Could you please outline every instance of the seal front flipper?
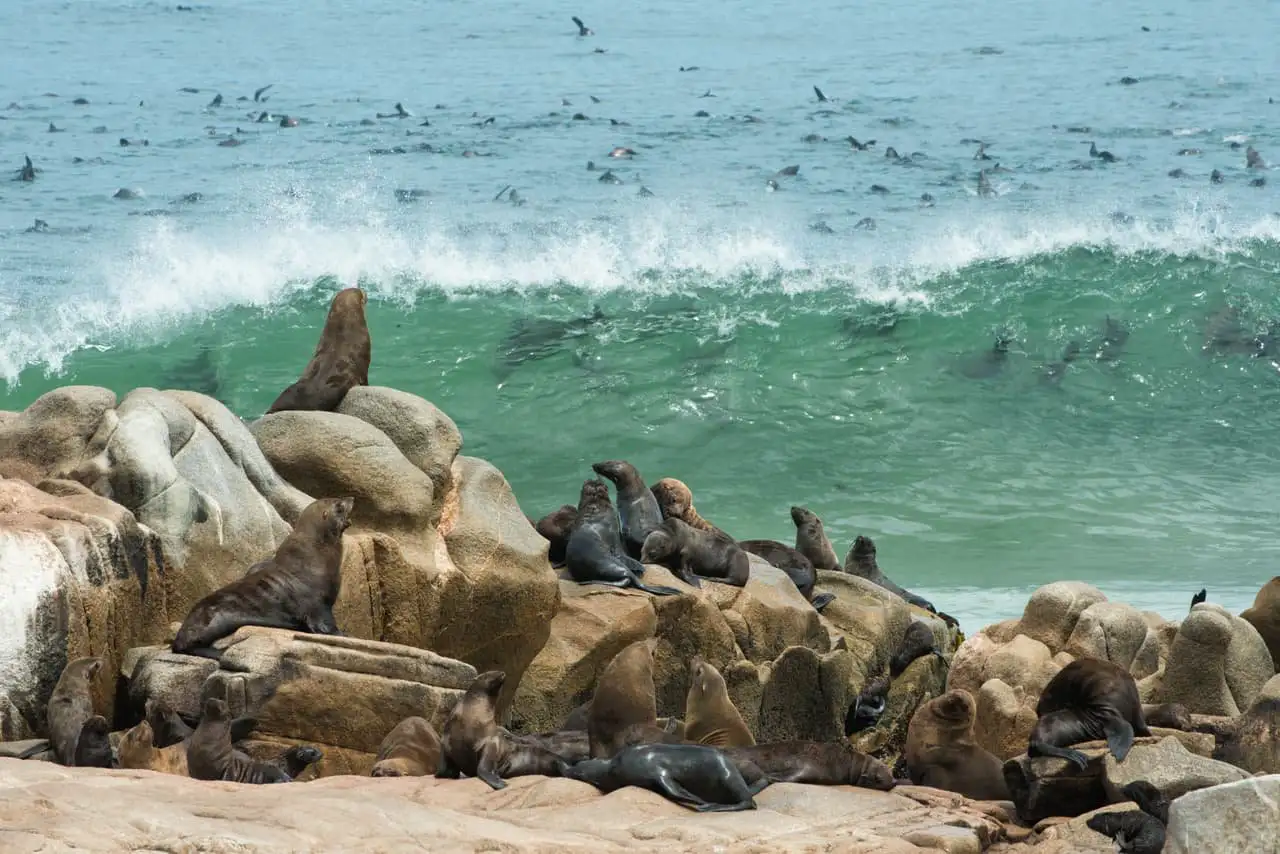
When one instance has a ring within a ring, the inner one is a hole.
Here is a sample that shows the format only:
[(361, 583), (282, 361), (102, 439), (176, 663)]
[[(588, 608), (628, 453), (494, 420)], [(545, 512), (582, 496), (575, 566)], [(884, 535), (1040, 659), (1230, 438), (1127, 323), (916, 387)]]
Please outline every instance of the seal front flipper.
[(501, 790), (507, 785), (497, 772), (495, 764), (501, 760), (503, 751), (500, 744), (496, 738), (490, 738), (482, 749), (476, 768), (476, 776), (495, 790)]
[(815, 610), (820, 612), (836, 598), (834, 594), (828, 593), (816, 594), (811, 601), (811, 605)]
[(1103, 721), (1103, 729), (1109, 749), (1118, 762), (1123, 762), (1134, 743), (1135, 732), (1133, 726), (1127, 721), (1115, 714), (1107, 714)]
[(1075, 764), (1082, 770), (1087, 769), (1088, 763), (1087, 757), (1081, 752), (1075, 749), (1058, 747), (1053, 745), (1037, 742), (1031, 742), (1028, 747), (1028, 755), (1034, 757), (1054, 757), (1067, 760)]
[(303, 622), (306, 632), (316, 634), (335, 636), (346, 636), (339, 629), (331, 609), (325, 606), (318, 613), (305, 617)]
[(671, 801), (698, 811), (706, 811), (713, 807), (720, 806), (707, 801), (686, 789), (673, 779), (667, 771), (661, 771), (653, 782), (657, 790)]
[(434, 777), (438, 779), (461, 779), (461, 770), (449, 760), (447, 756), (442, 753)]

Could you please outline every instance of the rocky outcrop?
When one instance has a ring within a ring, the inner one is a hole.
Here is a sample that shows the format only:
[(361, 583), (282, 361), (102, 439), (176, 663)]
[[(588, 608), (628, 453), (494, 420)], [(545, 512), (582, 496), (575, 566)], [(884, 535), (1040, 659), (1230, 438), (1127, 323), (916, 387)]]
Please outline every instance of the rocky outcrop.
[(1268, 775), (1203, 789), (1180, 798), (1171, 804), (1165, 849), (1166, 854), (1232, 854), (1280, 850), (1280, 775)]
[(1252, 606), (1240, 614), (1241, 618), (1249, 622), (1257, 630), (1267, 646), (1276, 668), (1280, 671), (1280, 576), (1275, 576), (1259, 590)]
[(1211, 603), (1203, 603), (1195, 606), (1181, 624), (1174, 639), (1163, 677), (1151, 692), (1152, 702), (1181, 704), (1195, 714), (1235, 716), (1247, 709), (1264, 685), (1276, 671), (1265, 642), (1252, 624)]

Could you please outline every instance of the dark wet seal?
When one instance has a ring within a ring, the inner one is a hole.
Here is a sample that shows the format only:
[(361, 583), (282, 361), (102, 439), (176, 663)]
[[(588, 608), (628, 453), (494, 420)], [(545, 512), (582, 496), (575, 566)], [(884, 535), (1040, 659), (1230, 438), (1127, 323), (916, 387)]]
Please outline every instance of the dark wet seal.
[(818, 86), (814, 85), (813, 89), (817, 98), (818, 102), (822, 103), (830, 100), (822, 91)]
[(586, 26), (580, 18), (576, 16), (572, 16), (571, 19), (578, 28), (577, 36), (584, 37), (594, 35), (594, 31)]
[(1093, 658), (1081, 658), (1069, 664), (1053, 677), (1043, 691), (1036, 709), (1038, 719), (1029, 738), (1028, 756), (1053, 756), (1071, 761), (1083, 770), (1087, 765), (1086, 757), (1070, 745), (1095, 740), (1105, 740), (1112, 755), (1119, 761), (1124, 761), (1136, 737), (1151, 735), (1144, 719), (1136, 682), (1128, 672), (1113, 663)]
[(885, 186), (878, 184), (873, 184), (870, 188), (870, 193), (881, 195), (886, 195), (890, 193), (890, 190)]
[(1109, 151), (1105, 150), (1099, 150), (1096, 145), (1096, 142), (1090, 142), (1090, 157), (1101, 160), (1102, 162), (1109, 163), (1115, 162), (1119, 159)]
[(627, 555), (621, 539), (621, 529), (618, 516), (610, 500), (608, 488), (603, 481), (593, 479), (583, 482), (578, 507), (578, 517), (569, 536), (565, 554), (566, 566), (572, 579), (582, 584), (601, 584), (622, 588), (631, 587), (656, 595), (677, 595), (680, 591), (671, 587), (645, 585), (640, 579), (645, 570), (643, 564)]

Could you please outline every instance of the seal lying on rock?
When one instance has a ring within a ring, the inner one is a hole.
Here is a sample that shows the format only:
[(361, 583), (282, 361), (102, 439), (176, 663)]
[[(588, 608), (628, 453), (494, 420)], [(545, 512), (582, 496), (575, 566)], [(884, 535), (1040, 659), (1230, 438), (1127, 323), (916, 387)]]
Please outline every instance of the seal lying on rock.
[(480, 778), (495, 790), (505, 788), (506, 784), (503, 778), (530, 775), (561, 776), (567, 764), (555, 754), (535, 745), (519, 743), (509, 732), (496, 723), (496, 705), (507, 675), (501, 671), (488, 671), (479, 675), (454, 707), (444, 726), (440, 746), (440, 763), (435, 774), (437, 778), (457, 779), (463, 774)]
[(1164, 849), (1169, 810), (1169, 801), (1154, 785), (1144, 780), (1131, 783), (1123, 787), (1122, 792), (1139, 806), (1139, 811), (1110, 812), (1100, 813), (1090, 817), (1086, 823), (1089, 828), (1114, 840), (1120, 851), (1129, 854), (1160, 854)]
[(67, 766), (100, 767), (112, 767), (113, 761), (110, 743), (107, 737), (109, 730), (105, 718), (94, 714), (91, 686), (102, 666), (102, 660), (93, 656), (70, 661), (64, 668), (48, 702), (47, 721), (50, 742), (57, 762)]
[(750, 577), (750, 559), (736, 542), (692, 527), (675, 517), (663, 521), (660, 527), (651, 532), (645, 541), (640, 558), (641, 562), (662, 565), (672, 570), (679, 578), (692, 586), (700, 587), (703, 578), (739, 587), (745, 586)]
[(388, 733), (381, 743), (371, 773), (373, 777), (425, 776), (436, 773), (440, 765), (441, 751), (441, 740), (429, 721), (421, 717), (413, 716), (404, 719)]
[(366, 294), (359, 288), (348, 288), (339, 292), (332, 301), (315, 353), (303, 372), (300, 379), (282, 392), (268, 410), (268, 414), (284, 410), (306, 410), (333, 411), (340, 405), (350, 389), (358, 385), (368, 385), (368, 375), (371, 359), (371, 341), (365, 317)]
[(876, 548), (874, 542), (868, 537), (858, 536), (846, 557), (844, 565), (845, 572), (865, 579), (900, 596), (909, 603), (915, 605), (939, 616), (950, 626), (957, 626), (958, 622), (952, 617), (937, 610), (931, 602), (902, 588), (891, 580), (880, 570), (876, 557)]
[(724, 753), (736, 762), (747, 761), (767, 775), (772, 782), (790, 782), (820, 785), (851, 785), (888, 792), (898, 784), (888, 766), (873, 757), (855, 750), (846, 742), (789, 741), (742, 747), (724, 747)]
[(677, 518), (696, 529), (720, 534), (730, 539), (729, 535), (702, 517), (694, 507), (692, 493), (688, 486), (675, 478), (662, 478), (650, 488), (658, 504), (664, 519)]
[(622, 545), (618, 518), (610, 501), (608, 489), (602, 481), (593, 479), (585, 481), (581, 489), (577, 520), (570, 535), (566, 549), (566, 565), (571, 576), (579, 583), (603, 584), (622, 588), (633, 587), (655, 595), (677, 595), (680, 591), (672, 587), (646, 585), (639, 579), (645, 570), (643, 564), (627, 555)]
[(553, 567), (564, 566), (568, 540), (578, 516), (578, 508), (574, 505), (566, 504), (534, 523), (535, 530), (549, 542), (548, 559)]
[(186, 745), (180, 742), (161, 748), (155, 746), (153, 729), (149, 722), (145, 720), (123, 734), (118, 745), (119, 763), (122, 768), (131, 769), (143, 769), (182, 776), (189, 776), (186, 753)]
[(627, 462), (619, 460), (611, 460), (592, 464), (593, 471), (612, 482), (617, 490), (617, 509), (621, 522), (621, 538), (627, 553), (632, 558), (642, 560), (641, 552), (647, 536), (662, 524), (663, 517), (656, 498), (647, 486), (634, 466)]
[(188, 773), (192, 778), (203, 780), (220, 780), (239, 783), (260, 784), (290, 782), (292, 778), (278, 766), (253, 760), (246, 754), (234, 748), (231, 739), (230, 725), (231, 721), (225, 701), (217, 698), (207, 698), (204, 703), (200, 723), (186, 743)]
[(890, 676), (896, 678), (912, 663), (918, 658), (931, 654), (942, 657), (942, 653), (937, 649), (936, 642), (932, 629), (924, 621), (912, 620), (890, 662)]
[(341, 586), (342, 535), (349, 525), (353, 498), (316, 500), (303, 511), (292, 531), (271, 558), (253, 565), (245, 575), (199, 600), (181, 626), (172, 645), (173, 652), (219, 659), (221, 654), (210, 645), (246, 625), (271, 627), (320, 634), (340, 635), (332, 610)]
[(1111, 753), (1119, 761), (1123, 761), (1137, 736), (1149, 736), (1136, 683), (1127, 671), (1111, 662), (1085, 657), (1073, 661), (1057, 673), (1046, 686), (1036, 707), (1038, 719), (1031, 733), (1027, 752), (1029, 756), (1054, 756), (1072, 761), (1082, 769), (1087, 767), (1087, 760), (1083, 753), (1068, 746), (1092, 740), (1106, 740)]
[(976, 713), (976, 703), (971, 694), (963, 689), (954, 689), (922, 704), (910, 719), (904, 750), (904, 758), (913, 783), (954, 792), (976, 800), (1008, 800), (1009, 793), (1003, 774), (1003, 762), (975, 743), (973, 729)]
[(689, 690), (687, 694), (685, 712), (685, 739), (691, 742), (718, 747), (741, 747), (755, 745), (755, 739), (728, 695), (726, 683), (719, 671), (699, 655), (695, 655), (690, 664)]
[(611, 759), (588, 759), (567, 769), (564, 776), (589, 783), (606, 793), (628, 786), (635, 786), (653, 791), (676, 803), (700, 812), (738, 811), (757, 808), (753, 797), (769, 785), (770, 780), (764, 776), (749, 786), (737, 765), (718, 749), (699, 745), (648, 744), (628, 746)]
[(814, 588), (817, 578), (813, 563), (800, 551), (775, 540), (756, 539), (739, 541), (738, 545), (745, 551), (759, 557), (788, 575), (804, 598), (810, 602), (816, 610), (820, 611), (836, 597), (832, 593), (815, 594)]

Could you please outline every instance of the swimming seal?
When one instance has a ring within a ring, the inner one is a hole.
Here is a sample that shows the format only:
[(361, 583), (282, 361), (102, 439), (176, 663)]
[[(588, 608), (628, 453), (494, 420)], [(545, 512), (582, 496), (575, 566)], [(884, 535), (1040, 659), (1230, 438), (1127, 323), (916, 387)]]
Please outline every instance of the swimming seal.
[(230, 719), (226, 701), (212, 697), (205, 700), (200, 723), (186, 743), (186, 757), (189, 775), (194, 779), (207, 780), (218, 780), (251, 784), (264, 784), (290, 782), (292, 778), (276, 765), (255, 761), (246, 754), (234, 748), (231, 740)]
[(726, 683), (719, 671), (702, 657), (695, 655), (690, 664), (690, 674), (685, 711), (685, 739), (691, 742), (717, 747), (737, 747), (754, 746), (755, 739), (728, 695)]
[(774, 782), (789, 782), (819, 785), (850, 785), (882, 791), (892, 790), (897, 784), (888, 766), (868, 755), (853, 749), (847, 742), (788, 741), (744, 747), (726, 747), (723, 752), (736, 762), (746, 760), (761, 770)]
[(635, 786), (653, 791), (676, 803), (700, 812), (719, 812), (755, 809), (754, 796), (769, 785), (769, 778), (763, 777), (753, 785), (748, 785), (737, 765), (717, 749), (700, 745), (646, 744), (626, 747), (611, 759), (588, 759), (569, 768), (564, 776), (589, 783), (606, 793), (628, 786)]
[(1132, 782), (1122, 788), (1122, 792), (1139, 806), (1139, 811), (1109, 812), (1099, 813), (1090, 817), (1085, 823), (1090, 829), (1109, 837), (1118, 844), (1119, 850), (1128, 854), (1161, 854), (1165, 845), (1169, 806), (1169, 801), (1156, 787), (1146, 780)]
[(840, 566), (836, 553), (825, 533), (821, 518), (804, 507), (793, 506), (790, 511), (793, 522), (796, 527), (796, 549), (806, 556), (817, 570), (839, 570)]
[(421, 717), (413, 716), (405, 719), (390, 731), (380, 744), (371, 775), (377, 777), (425, 776), (436, 773), (440, 764), (441, 740), (429, 721)]
[(50, 742), (57, 761), (66, 766), (113, 767), (110, 744), (106, 737), (108, 731), (105, 719), (94, 714), (91, 686), (102, 666), (102, 660), (93, 656), (72, 660), (64, 668), (48, 702), (47, 721)]
[(614, 656), (598, 677), (587, 715), (587, 727), (590, 757), (608, 759), (627, 745), (645, 742), (660, 743), (674, 741), (672, 735), (658, 726), (656, 715), (656, 691), (653, 676), (653, 649), (656, 642), (653, 638), (630, 644)]
[(648, 535), (662, 524), (663, 517), (657, 501), (634, 466), (623, 460), (610, 460), (592, 464), (592, 470), (613, 483), (617, 491), (617, 511), (620, 517), (622, 541), (628, 555), (633, 558), (640, 559), (643, 546)]
[(569, 536), (577, 519), (578, 511), (575, 505), (566, 504), (534, 523), (535, 530), (549, 542), (548, 558), (553, 568), (565, 565), (565, 555)]
[(677, 595), (680, 591), (672, 587), (646, 585), (639, 579), (645, 570), (643, 564), (627, 555), (622, 544), (618, 517), (611, 503), (607, 486), (598, 479), (584, 481), (581, 489), (577, 520), (573, 527), (566, 547), (565, 562), (569, 573), (576, 582), (586, 584), (603, 584), (621, 588), (632, 587), (654, 595)]
[(1088, 657), (1075, 660), (1058, 672), (1046, 686), (1036, 707), (1038, 719), (1029, 738), (1028, 756), (1054, 756), (1072, 761), (1082, 769), (1087, 767), (1086, 756), (1068, 746), (1091, 740), (1106, 740), (1110, 751), (1117, 761), (1123, 761), (1137, 736), (1149, 736), (1136, 683), (1129, 673), (1114, 663)]
[(666, 566), (685, 582), (699, 588), (704, 578), (739, 587), (745, 586), (750, 577), (750, 559), (734, 540), (693, 528), (678, 518), (663, 519), (662, 525), (648, 535), (641, 553), (641, 562)]
[(440, 744), (440, 759), (435, 778), (458, 779), (461, 774), (477, 777), (496, 790), (505, 788), (506, 784), (503, 778), (539, 774), (549, 776), (561, 776), (567, 764), (555, 754), (534, 745), (518, 743), (510, 733), (496, 723), (496, 704), (506, 679), (503, 671), (486, 671), (478, 676), (452, 710), (444, 726)]
[(298, 381), (284, 390), (267, 410), (267, 414), (287, 410), (334, 411), (340, 404), (351, 387), (368, 384), (368, 375), (371, 359), (371, 341), (365, 317), (366, 295), (360, 288), (348, 288), (339, 292), (333, 299), (314, 354)]
[(962, 689), (954, 689), (922, 704), (910, 719), (904, 750), (904, 758), (913, 783), (954, 792), (976, 800), (1007, 800), (1010, 796), (1003, 774), (1003, 762), (975, 743), (973, 729), (976, 713), (976, 702), (970, 693)]
[(887, 577), (880, 569), (877, 561), (875, 544), (870, 538), (858, 535), (845, 559), (844, 569), (846, 573), (860, 577), (896, 594), (909, 603), (935, 614), (951, 626), (958, 626), (958, 621), (946, 614), (938, 611), (931, 602), (902, 588)]
[(721, 534), (728, 538), (727, 534), (701, 516), (693, 505), (693, 499), (690, 488), (679, 480), (672, 478), (663, 478), (653, 485), (651, 489), (662, 513), (664, 519), (674, 517), (697, 529)]
[(789, 576), (801, 594), (818, 612), (836, 598), (833, 594), (826, 593), (815, 595), (816, 572), (811, 561), (800, 551), (775, 540), (758, 539), (739, 541), (737, 545), (745, 551), (760, 557)]
[(271, 558), (251, 566), (245, 576), (217, 590), (198, 601), (184, 621), (172, 644), (173, 652), (219, 659), (220, 653), (210, 647), (215, 641), (246, 625), (271, 627), (320, 634), (340, 635), (332, 610), (341, 586), (342, 535), (349, 525), (354, 499), (348, 497), (317, 500), (304, 509), (292, 531)]

